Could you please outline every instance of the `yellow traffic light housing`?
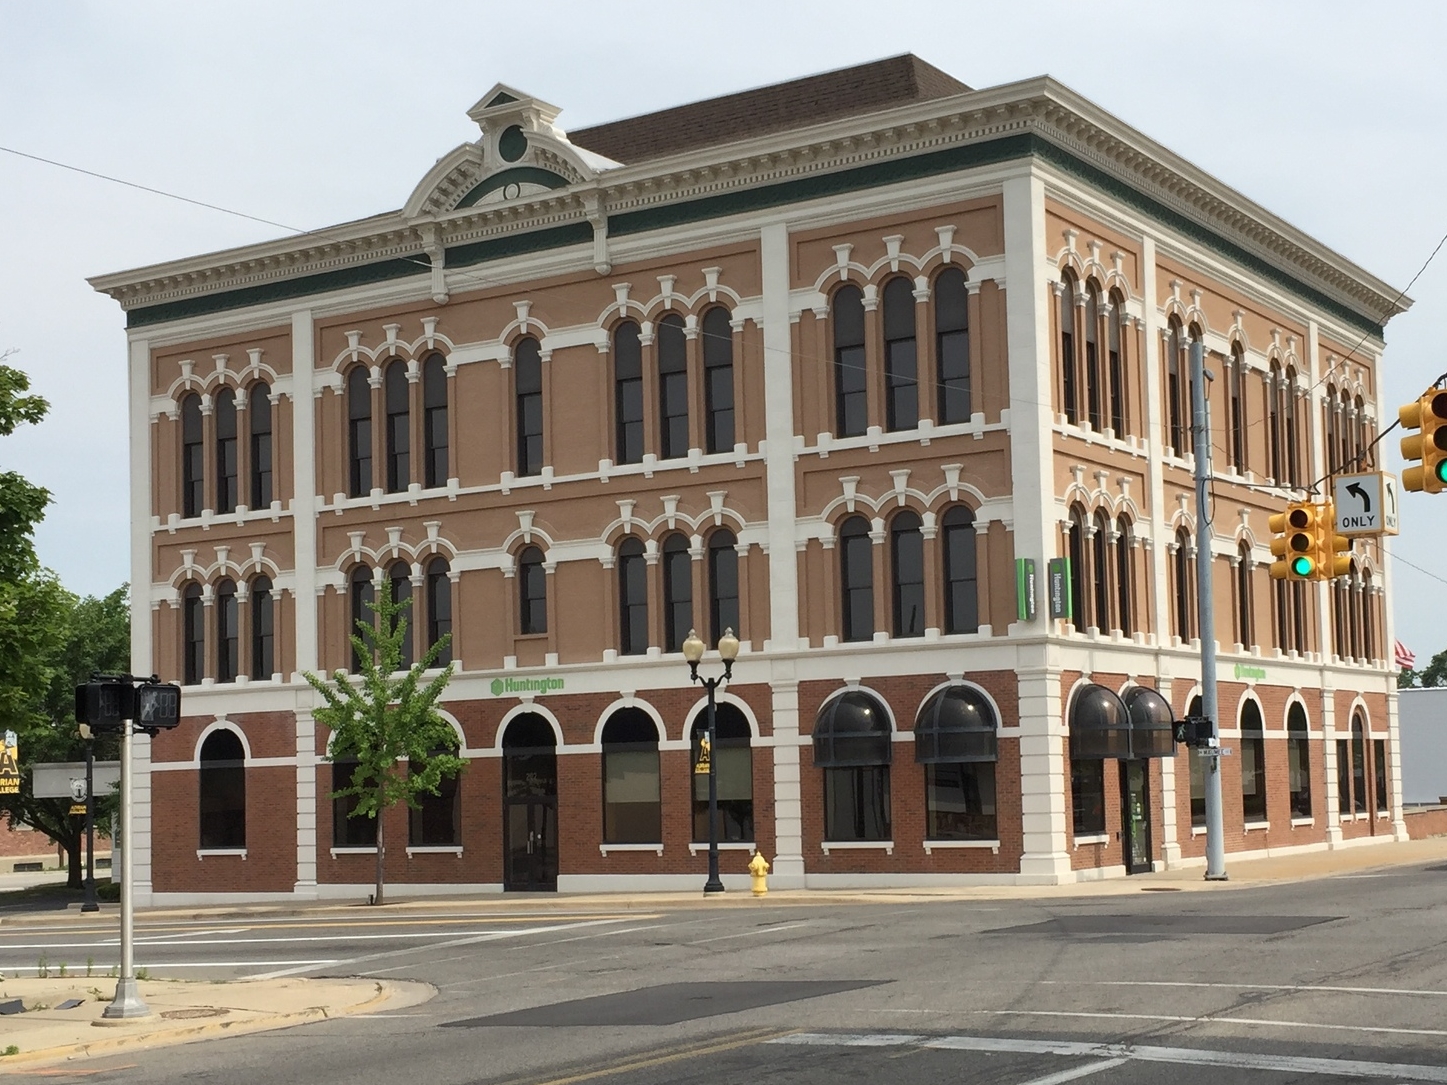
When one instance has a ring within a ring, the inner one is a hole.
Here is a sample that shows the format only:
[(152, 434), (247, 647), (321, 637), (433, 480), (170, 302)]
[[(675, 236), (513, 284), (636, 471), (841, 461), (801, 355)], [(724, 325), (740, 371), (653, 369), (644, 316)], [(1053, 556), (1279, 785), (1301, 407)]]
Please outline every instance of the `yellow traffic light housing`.
[(1438, 493), (1447, 487), (1447, 391), (1432, 389), (1414, 402), (1399, 408), (1399, 420), (1404, 429), (1419, 429), (1419, 433), (1409, 434), (1400, 440), (1402, 457), (1411, 465), (1403, 470), (1402, 483), (1406, 490)]
[(1317, 572), (1316, 579), (1328, 580), (1345, 575), (1349, 572), (1351, 557), (1351, 540), (1337, 533), (1334, 501), (1328, 498), (1318, 509), (1315, 561)]
[(1291, 502), (1284, 513), (1272, 515), (1268, 523), (1273, 536), (1271, 543), (1271, 554), (1282, 560), (1274, 561), (1270, 568), (1271, 578), (1281, 580), (1312, 580), (1317, 568), (1315, 554), (1317, 543), (1317, 509), (1310, 502)]

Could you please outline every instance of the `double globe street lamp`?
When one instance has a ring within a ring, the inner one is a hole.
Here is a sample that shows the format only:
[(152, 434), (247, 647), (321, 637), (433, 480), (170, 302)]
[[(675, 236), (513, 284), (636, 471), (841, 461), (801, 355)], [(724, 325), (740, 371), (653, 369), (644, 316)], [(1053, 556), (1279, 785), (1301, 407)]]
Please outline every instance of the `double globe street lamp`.
[(722, 676), (713, 678), (701, 678), (697, 670), (706, 650), (705, 644), (691, 628), (682, 646), (682, 652), (689, 665), (692, 681), (702, 683), (707, 691), (707, 748), (709, 847), (709, 873), (704, 888), (705, 894), (725, 891), (719, 875), (717, 772), (715, 753), (716, 735), (716, 690), (731, 677), (732, 665), (738, 654), (739, 642), (732, 629), (728, 628), (718, 642), (717, 648), (724, 668)]

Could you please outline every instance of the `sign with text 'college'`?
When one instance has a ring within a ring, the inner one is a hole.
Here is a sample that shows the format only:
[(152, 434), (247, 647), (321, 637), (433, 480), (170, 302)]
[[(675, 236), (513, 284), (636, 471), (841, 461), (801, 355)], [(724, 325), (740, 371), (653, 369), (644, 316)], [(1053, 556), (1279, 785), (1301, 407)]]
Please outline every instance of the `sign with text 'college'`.
[(1385, 471), (1335, 476), (1333, 497), (1336, 517), (1336, 533), (1346, 537), (1393, 535), (1398, 534), (1398, 509), (1397, 478)]

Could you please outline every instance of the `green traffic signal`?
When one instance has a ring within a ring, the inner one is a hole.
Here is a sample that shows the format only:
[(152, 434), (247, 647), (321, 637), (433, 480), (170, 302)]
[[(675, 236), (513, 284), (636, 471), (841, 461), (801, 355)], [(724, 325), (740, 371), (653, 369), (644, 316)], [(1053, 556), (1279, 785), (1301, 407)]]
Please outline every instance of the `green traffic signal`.
[(1435, 465), (1434, 472), (1439, 482), (1447, 483), (1447, 460), (1442, 460)]
[(1314, 566), (1312, 560), (1308, 557), (1303, 555), (1299, 555), (1291, 560), (1291, 570), (1294, 575), (1304, 578), (1310, 576)]

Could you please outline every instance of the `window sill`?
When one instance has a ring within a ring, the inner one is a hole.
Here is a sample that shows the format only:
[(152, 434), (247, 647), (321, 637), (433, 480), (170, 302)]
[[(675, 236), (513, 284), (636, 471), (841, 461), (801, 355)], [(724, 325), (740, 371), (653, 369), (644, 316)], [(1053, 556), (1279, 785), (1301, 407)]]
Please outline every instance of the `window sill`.
[(418, 854), (451, 854), (460, 858), (463, 853), (463, 847), (451, 845), (435, 845), (431, 846), (408, 846), (405, 851), (409, 859)]
[(243, 860), (247, 859), (248, 849), (244, 848), (207, 848), (197, 849), (196, 853), (198, 860), (203, 860), (207, 857), (239, 857)]
[(1315, 823), (1314, 817), (1299, 817), (1291, 819), (1290, 824), (1292, 828), (1303, 827), (1312, 827)]
[[(719, 842), (718, 847), (720, 851), (743, 851), (753, 853), (756, 849), (756, 844), (752, 842)], [(695, 842), (689, 844), (689, 852), (692, 857), (701, 853), (708, 853), (709, 847), (707, 842)]]
[(1245, 822), (1243, 826), (1243, 831), (1247, 833), (1254, 831), (1262, 831), (1270, 829), (1270, 821), (1253, 821)]
[(1378, 819), (1390, 819), (1390, 811), (1378, 811), (1376, 815)]
[(998, 855), (1001, 846), (1000, 840), (927, 840), (923, 842), (924, 853), (928, 855), (937, 849), (989, 849), (994, 854)]
[(1191, 831), (1192, 838), (1206, 835), (1208, 829), (1204, 826), (1192, 826)]
[(1109, 842), (1109, 833), (1100, 833), (1076, 835), (1074, 838), (1074, 847), (1078, 848), (1083, 845), (1094, 845), (1105, 844)]
[(664, 851), (663, 844), (636, 844), (599, 844), (600, 854), (605, 857), (611, 852), (652, 852), (661, 857)]
[(332, 847), (329, 854), (334, 858), (345, 855), (351, 855), (376, 854), (377, 849), (374, 845), (367, 847)]
[(829, 841), (821, 842), (821, 849), (826, 856), (830, 855), (832, 851), (861, 850), (882, 850), (888, 855), (892, 855), (894, 848), (894, 843), (891, 839), (887, 841), (843, 841), (837, 842)]

